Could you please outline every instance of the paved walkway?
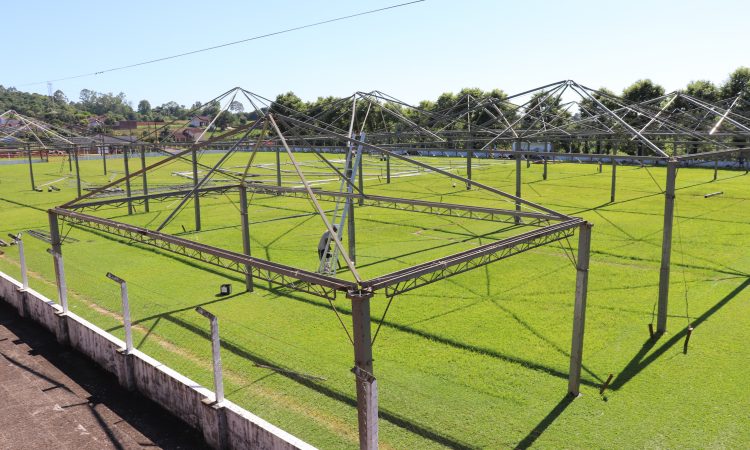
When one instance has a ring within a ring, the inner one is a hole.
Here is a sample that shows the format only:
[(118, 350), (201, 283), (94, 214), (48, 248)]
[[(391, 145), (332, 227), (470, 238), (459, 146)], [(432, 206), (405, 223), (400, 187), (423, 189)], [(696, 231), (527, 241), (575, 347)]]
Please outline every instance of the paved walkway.
[(84, 357), (58, 344), (53, 335), (35, 324), (19, 317), (13, 309), (0, 301), (0, 449), (137, 449), (144, 448), (185, 449), (206, 448), (199, 434), (149, 400), (121, 388), (114, 377)]

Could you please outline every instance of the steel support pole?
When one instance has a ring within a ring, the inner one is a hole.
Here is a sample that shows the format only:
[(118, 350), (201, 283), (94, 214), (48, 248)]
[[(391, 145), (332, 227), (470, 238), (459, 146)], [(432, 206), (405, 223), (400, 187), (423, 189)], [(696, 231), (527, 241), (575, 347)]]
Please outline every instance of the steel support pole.
[(592, 224), (585, 222), (579, 228), (579, 233), (578, 254), (576, 268), (576, 283), (574, 313), (571, 351), (570, 362), (568, 391), (571, 396), (579, 396), (585, 321), (588, 281), (588, 275), (590, 254), (591, 232)]
[(222, 366), (220, 352), (220, 342), (219, 333), (218, 318), (201, 307), (196, 307), (196, 312), (197, 312), (210, 320), (212, 349), (212, 354), (214, 378), (215, 404), (220, 404), (224, 399), (224, 393), (222, 371)]
[(141, 159), (142, 179), (144, 200), (144, 206), (145, 212), (149, 212), (150, 208), (149, 209), (148, 187), (148, 183), (146, 165), (145, 148), (142, 144), (140, 155)]
[(670, 268), (673, 224), (674, 216), (675, 191), (677, 167), (678, 161), (672, 159), (667, 162), (667, 176), (665, 194), (664, 222), (663, 233), (661, 263), (659, 283), (658, 311), (657, 320), (657, 332), (661, 334), (666, 331), (669, 290)]
[(471, 179), (472, 181), (472, 162), (473, 152), (470, 147), (471, 143), (467, 143), (466, 148), (467, 155), (466, 158), (466, 165), (467, 177), (466, 190), (470, 190), (472, 186)]
[(103, 169), (104, 175), (107, 175), (107, 163), (106, 152), (104, 146), (103, 147), (102, 145), (101, 150), (103, 165)]
[(69, 172), (72, 172), (73, 168), (72, 167), (72, 162), (71, 151), (72, 150), (68, 149), (68, 156), (69, 168)]
[(715, 181), (717, 180), (718, 170), (718, 159), (714, 161), (714, 166), (713, 181)]
[(48, 251), (53, 255), (53, 260), (58, 297), (61, 306), (65, 315), (68, 311), (67, 291), (61, 247), (62, 242), (60, 236), (57, 214), (52, 212), (48, 212), (49, 225), (50, 229), (50, 239), (52, 248)]
[(615, 202), (616, 194), (616, 173), (617, 163), (615, 158), (613, 156), (612, 163), (612, 168), (611, 189), (611, 197), (610, 202)]
[[(349, 257), (353, 264), (356, 264), (356, 238), (355, 215), (355, 209), (353, 200), (349, 197), (346, 201), (346, 206), (348, 207), (347, 218), (347, 233), (348, 241)], [(333, 261), (334, 264), (337, 264), (337, 261)]]
[(391, 172), (390, 155), (386, 155), (386, 180), (387, 184), (390, 184), (391, 180)]
[[(239, 190), (241, 223), (242, 233), (243, 251), (246, 256), (251, 256), (251, 252), (249, 228), (247, 197), (247, 192), (244, 183), (241, 183)], [(245, 278), (246, 284), (246, 289), (249, 293), (253, 291), (253, 286), (252, 267), (249, 265), (245, 265), (246, 274)]]
[(28, 275), (23, 241), (21, 232), (15, 238), (19, 251), (20, 265), (22, 280), (22, 287), (25, 291), (29, 288)]
[(76, 145), (73, 150), (74, 157), (75, 161), (76, 176), (77, 188), (77, 193), (78, 197), (81, 197), (82, 193), (81, 192), (81, 182), (80, 171), (78, 155), (78, 148)]
[(33, 168), (32, 152), (31, 151), (30, 145), (27, 145), (26, 147), (28, 159), (29, 167), (30, 180), (32, 188), (34, 191), (36, 187), (35, 184)]
[[(359, 191), (361, 195), (358, 202), (359, 206), (364, 206), (364, 194), (363, 165), (364, 153), (359, 157), (358, 172), (358, 185)], [(365, 152), (360, 145), (358, 151)], [(360, 138), (361, 140), (361, 135)]]
[(123, 322), (125, 334), (125, 354), (129, 354), (133, 351), (132, 326), (130, 314), (128, 293), (127, 288), (127, 283), (122, 279), (111, 273), (107, 273), (106, 276), (120, 285), (122, 310), (123, 310)]
[[(521, 197), (521, 157), (520, 153), (515, 155), (515, 171), (516, 185), (515, 196), (519, 198)], [(519, 200), (515, 200), (515, 207), (516, 211), (521, 211), (521, 204)], [(515, 221), (517, 224), (520, 223), (520, 217), (515, 215)]]
[(543, 157), (543, 180), (547, 180), (547, 158), (545, 157)]
[(353, 371), (355, 375), (356, 385), (360, 450), (373, 450), (378, 448), (378, 403), (377, 382), (373, 374), (370, 305), (371, 293), (353, 293), (347, 294), (352, 303), (352, 317), (355, 364)]
[(133, 215), (133, 210), (132, 201), (130, 200), (131, 194), (130, 172), (129, 169), (129, 151), (128, 147), (122, 147), (123, 155), (126, 189), (126, 195), (128, 199), (127, 203), (128, 207), (128, 215)]
[(277, 186), (281, 186), (282, 185), (281, 164), (281, 157), (280, 159), (281, 151), (281, 147), (277, 147), (276, 150), (276, 174)]
[(193, 145), (191, 155), (194, 192), (193, 197), (194, 206), (195, 228), (196, 232), (201, 230), (201, 220), (200, 201), (200, 197), (198, 189), (197, 189), (199, 181), (198, 179), (197, 158), (197, 148)]

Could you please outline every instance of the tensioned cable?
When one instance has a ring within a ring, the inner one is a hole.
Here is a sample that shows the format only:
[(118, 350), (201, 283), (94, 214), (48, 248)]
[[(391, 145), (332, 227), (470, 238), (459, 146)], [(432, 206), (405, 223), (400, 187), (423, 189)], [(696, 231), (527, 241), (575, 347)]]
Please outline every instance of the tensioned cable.
[(105, 73), (127, 69), (169, 60), (226, 47), (248, 42), (300, 30), (340, 21), (384, 11), (426, 1), (427, 0), (415, 0), (398, 4), (335, 18), (269, 33), (231, 42), (173, 55), (131, 64), (73, 76), (56, 79), (18, 85), (20, 87), (62, 81), (104, 74)]

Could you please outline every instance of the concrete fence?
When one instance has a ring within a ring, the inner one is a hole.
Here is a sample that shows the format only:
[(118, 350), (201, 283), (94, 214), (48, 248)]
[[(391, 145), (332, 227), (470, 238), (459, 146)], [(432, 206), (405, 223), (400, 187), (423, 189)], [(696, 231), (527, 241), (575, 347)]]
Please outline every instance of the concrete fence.
[(64, 314), (60, 306), (31, 288), (23, 289), (22, 284), (0, 271), (0, 298), (15, 308), (21, 316), (37, 322), (56, 336), (58, 341), (85, 355), (116, 376), (122, 386), (141, 393), (202, 433), (207, 443), (216, 449), (314, 449), (310, 445), (256, 416), (227, 400), (216, 403), (214, 393), (163, 364), (137, 350), (126, 352), (124, 342), (71, 312)]

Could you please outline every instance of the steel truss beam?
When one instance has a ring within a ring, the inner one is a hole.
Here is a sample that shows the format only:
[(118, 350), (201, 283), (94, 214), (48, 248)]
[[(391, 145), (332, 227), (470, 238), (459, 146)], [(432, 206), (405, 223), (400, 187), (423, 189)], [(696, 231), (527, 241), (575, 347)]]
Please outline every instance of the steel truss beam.
[[(98, 210), (105, 206), (120, 207), (127, 205), (130, 201), (131, 205), (144, 204), (146, 200), (166, 201), (175, 197), (182, 197), (189, 193), (193, 192), (192, 188), (185, 190), (152, 193), (145, 195), (136, 195), (128, 197), (109, 198), (87, 202), (73, 204), (67, 209), (79, 211), (87, 209), (92, 210)], [(222, 194), (228, 191), (238, 189), (238, 185), (226, 185), (220, 186), (205, 187), (198, 189), (198, 193), (202, 196), (206, 196), (212, 194)]]
[(513, 256), (517, 254), (573, 236), (577, 227), (584, 223), (583, 219), (577, 218), (528, 232), (514, 237), (488, 244), (450, 256), (418, 265), (361, 283), (365, 287), (374, 291), (384, 289), (387, 297), (391, 297), (482, 266)]
[[(348, 197), (359, 200), (363, 200), (364, 205), (369, 206), (454, 217), (499, 222), (509, 222), (514, 221), (516, 217), (531, 219), (524, 225), (537, 225), (551, 221), (561, 221), (560, 217), (541, 213), (527, 212), (453, 204), (420, 200), (414, 200), (372, 195), (362, 195), (320, 190), (314, 190), (313, 193), (318, 200), (334, 202), (343, 197)], [(274, 186), (255, 185), (248, 186), (247, 190), (255, 193), (290, 196), (300, 198), (309, 198), (308, 194), (304, 189)]]
[(92, 229), (140, 243), (150, 245), (177, 254), (242, 274), (247, 276), (247, 266), (252, 272), (252, 276), (275, 285), (314, 295), (331, 300), (335, 299), (337, 291), (347, 292), (356, 290), (356, 284), (300, 269), (195, 242), (178, 237), (138, 227), (59, 208), (52, 208), (51, 212), (73, 226)]

